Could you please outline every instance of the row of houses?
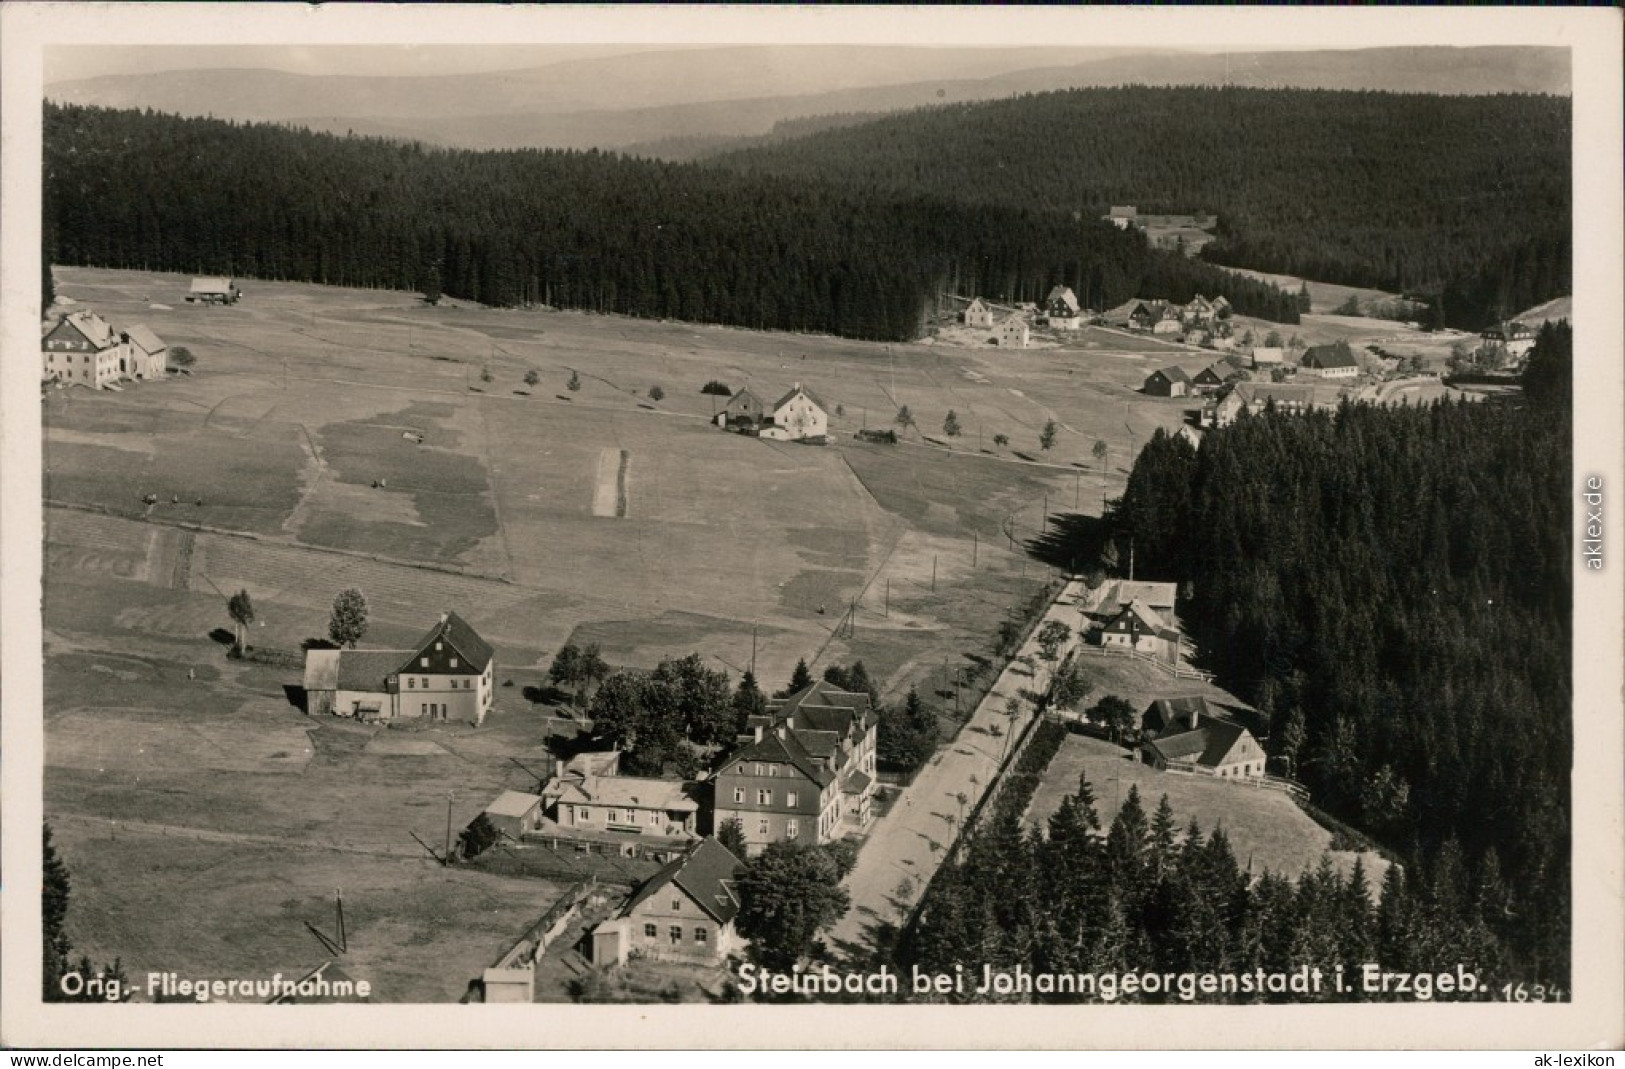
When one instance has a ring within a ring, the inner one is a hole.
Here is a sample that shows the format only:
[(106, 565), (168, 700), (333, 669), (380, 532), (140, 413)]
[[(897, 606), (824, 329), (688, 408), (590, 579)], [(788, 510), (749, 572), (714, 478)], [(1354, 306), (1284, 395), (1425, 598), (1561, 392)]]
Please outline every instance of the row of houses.
[(94, 311), (82, 311), (64, 315), (44, 331), (41, 341), (43, 379), (64, 384), (104, 388), (122, 381), (162, 378), (168, 371), (168, 347), (156, 334), (143, 325), (134, 325), (123, 331), (117, 330)]
[(759, 396), (746, 387), (734, 393), (714, 418), (718, 426), (735, 432), (773, 440), (825, 440), (828, 434), (829, 409), (819, 397), (798, 381), (790, 390), (771, 406), (765, 405)]

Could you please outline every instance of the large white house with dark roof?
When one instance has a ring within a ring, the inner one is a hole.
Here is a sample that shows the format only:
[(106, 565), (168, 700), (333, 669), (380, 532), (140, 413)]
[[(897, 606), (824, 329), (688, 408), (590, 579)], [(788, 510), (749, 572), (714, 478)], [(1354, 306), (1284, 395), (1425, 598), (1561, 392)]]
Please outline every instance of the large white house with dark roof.
[(493, 700), (494, 652), (491, 648), (457, 613), (446, 613), (411, 650), (353, 650), (313, 649), (306, 652), (304, 684), (307, 712), (383, 720), (407, 718), (482, 723)]
[(828, 432), (828, 409), (815, 394), (798, 382), (768, 410), (768, 420), (761, 426), (759, 437), (777, 440), (800, 440), (826, 437)]

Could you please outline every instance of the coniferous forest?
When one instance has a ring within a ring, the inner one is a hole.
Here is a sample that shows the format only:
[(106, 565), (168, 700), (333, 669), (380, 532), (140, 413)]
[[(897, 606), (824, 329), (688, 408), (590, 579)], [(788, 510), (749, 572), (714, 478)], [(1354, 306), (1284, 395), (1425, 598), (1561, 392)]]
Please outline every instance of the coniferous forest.
[(1060, 211), (973, 206), (920, 194), (859, 191), (808, 179), (737, 175), (725, 170), (631, 159), (597, 152), (532, 151), (474, 152), (153, 113), (52, 105), (44, 113), (45, 256), (49, 262), (113, 268), (210, 273), (361, 287), (437, 288), (446, 295), (494, 305), (542, 304), (602, 312), (886, 340), (916, 338), (939, 294), (975, 292), (1011, 301), (1040, 301), (1054, 284), (1066, 284), (1099, 308), (1145, 294), (1186, 300), (1197, 291), (1226, 294), (1239, 312), (1296, 323), (1296, 304), (1283, 290), (1148, 247), (1140, 236)]
[(1568, 98), (1532, 95), (1455, 96), (1339, 91), (1131, 87), (1070, 90), (922, 109), (780, 143), (713, 156), (707, 163), (745, 173), (823, 179), (857, 188), (905, 191), (981, 205), (1074, 211), (1094, 219), (1114, 205), (1135, 205), (1143, 213), (1217, 213), (1220, 239), (1201, 252), (1213, 262), (1428, 297), (1440, 323), (1472, 329), (1570, 291), (1571, 108)]

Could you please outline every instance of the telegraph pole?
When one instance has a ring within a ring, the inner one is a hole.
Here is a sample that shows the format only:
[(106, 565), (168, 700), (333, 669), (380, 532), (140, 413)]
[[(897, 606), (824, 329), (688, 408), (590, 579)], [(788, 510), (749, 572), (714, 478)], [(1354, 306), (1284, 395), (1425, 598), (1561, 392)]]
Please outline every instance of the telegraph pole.
[(973, 570), (977, 565), (979, 546), (979, 537), (973, 529)]
[(753, 623), (751, 636), (752, 642), (750, 664), (750, 671), (753, 677), (755, 677), (756, 667), (757, 641), (757, 625)]
[(444, 855), (445, 861), (443, 862), (449, 866), (451, 859), (452, 806), (453, 798), (453, 794), (448, 792), (447, 807), (447, 816)]

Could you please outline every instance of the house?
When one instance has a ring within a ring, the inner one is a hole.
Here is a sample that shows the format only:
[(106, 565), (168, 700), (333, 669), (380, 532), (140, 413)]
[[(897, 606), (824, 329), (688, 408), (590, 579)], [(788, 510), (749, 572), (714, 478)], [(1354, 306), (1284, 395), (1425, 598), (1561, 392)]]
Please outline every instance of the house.
[(1270, 368), (1283, 366), (1285, 358), (1285, 353), (1283, 347), (1254, 347), (1251, 355), (1253, 368)]
[(1137, 208), (1133, 206), (1112, 206), (1107, 215), (1103, 216), (1102, 220), (1111, 223), (1121, 229), (1127, 229), (1137, 224), (1138, 218)]
[(1300, 373), (1327, 378), (1344, 378), (1358, 376), (1360, 369), (1358, 363), (1346, 346), (1324, 345), (1308, 348), (1299, 363)]
[(1198, 325), (1205, 326), (1216, 320), (1216, 311), (1213, 304), (1200, 294), (1196, 294), (1190, 302), (1186, 304), (1183, 310), (1183, 319)]
[(1179, 641), (1178, 632), (1167, 626), (1161, 617), (1147, 605), (1137, 600), (1131, 600), (1104, 624), (1099, 636), (1101, 645), (1109, 649), (1120, 649), (1167, 657)]
[(759, 432), (761, 437), (776, 440), (789, 440), (824, 439), (828, 432), (828, 409), (813, 393), (798, 382), (769, 410), (769, 417)]
[(1127, 325), (1133, 329), (1151, 331), (1162, 319), (1165, 307), (1164, 301), (1141, 301), (1134, 305), (1127, 318)]
[(1211, 333), (1204, 327), (1187, 328), (1180, 339), (1184, 344), (1194, 347), (1211, 347), (1213, 338)]
[(755, 854), (768, 843), (783, 839), (802, 839), (814, 843), (826, 842), (868, 826), (876, 787), (876, 750), (878, 719), (867, 694), (843, 691), (824, 681), (817, 681), (786, 698), (770, 700), (767, 713), (748, 720), (749, 740), (723, 763), (714, 779), (714, 820), (717, 827), (727, 820), (739, 820), (749, 852)]
[(995, 334), (995, 342), (1002, 348), (1028, 348), (1030, 341), (1030, 328), (1025, 318), (1018, 314), (1012, 314), (1000, 323)]
[(307, 711), (373, 720), (424, 719), (482, 724), (493, 700), (494, 651), (457, 613), (445, 613), (414, 648), (405, 650), (349, 650), (313, 649), (306, 652), (304, 683)]
[(1199, 394), (1208, 395), (1217, 391), (1225, 382), (1227, 377), (1232, 371), (1228, 364), (1218, 361), (1206, 367), (1191, 379), (1192, 388)]
[(1266, 755), (1256, 740), (1245, 727), (1192, 709), (1143, 745), (1142, 754), (1145, 762), (1163, 771), (1170, 769), (1194, 771), (1229, 779), (1261, 779), (1265, 773)]
[(1315, 408), (1319, 400), (1314, 387), (1306, 384), (1245, 383), (1236, 384), (1212, 406), (1204, 411), (1204, 421), (1214, 426), (1226, 426), (1234, 421), (1243, 410), (1254, 416), (1260, 414), (1272, 405), (1276, 411), (1288, 414), (1300, 414)]
[(1143, 383), (1142, 392), (1148, 395), (1167, 397), (1183, 397), (1190, 394), (1192, 386), (1191, 379), (1182, 368), (1175, 365), (1152, 372)]
[(526, 832), (536, 830), (540, 823), (543, 801), (542, 796), (508, 790), (504, 791), (482, 811), (487, 820), (500, 834), (517, 840)]
[(1524, 356), (1534, 347), (1537, 336), (1537, 329), (1518, 321), (1508, 321), (1485, 329), (1480, 336), (1485, 343), (1503, 348), (1510, 357), (1519, 358)]
[(1221, 295), (1215, 297), (1211, 303), (1215, 317), (1221, 320), (1228, 319), (1232, 313), (1232, 306), (1226, 297)]
[(567, 773), (551, 780), (543, 789), (542, 801), (546, 814), (561, 831), (576, 830), (671, 838), (694, 838), (697, 834), (698, 803), (693, 796), (693, 787), (684, 781), (602, 774), (571, 775)]
[(167, 345), (148, 328), (143, 325), (134, 325), (127, 332), (132, 373), (136, 379), (164, 378), (167, 373)]
[(597, 925), (592, 931), (592, 957), (595, 965), (621, 964), (633, 952), (648, 958), (718, 965), (742, 945), (733, 925), (741, 904), (733, 884), (744, 864), (715, 838), (705, 838), (643, 883), (631, 896), (615, 918)]
[(993, 326), (994, 317), (992, 308), (979, 297), (975, 297), (963, 312), (963, 322), (968, 327), (982, 329), (987, 329)]
[(762, 421), (765, 410), (763, 401), (746, 386), (733, 394), (715, 417), (717, 425), (725, 428), (754, 430)]
[(233, 279), (226, 277), (197, 277), (192, 280), (186, 300), (189, 302), (231, 304), (237, 303), (241, 296), (241, 290), (236, 287)]
[(65, 315), (41, 338), (44, 378), (68, 384), (80, 384), (100, 389), (131, 373), (128, 337), (121, 334), (94, 312), (84, 311)]
[(1203, 696), (1153, 700), (1146, 708), (1141, 717), (1141, 733), (1148, 739), (1167, 734), (1190, 730), (1203, 722), (1218, 719)]
[(1082, 318), (1081, 307), (1073, 291), (1068, 287), (1061, 285), (1055, 285), (1046, 298), (1044, 306), (1047, 325), (1053, 329), (1074, 330), (1081, 326)]
[(1173, 335), (1181, 333), (1184, 328), (1179, 309), (1173, 305), (1169, 304), (1162, 307), (1160, 316), (1151, 328), (1153, 334), (1162, 335)]

